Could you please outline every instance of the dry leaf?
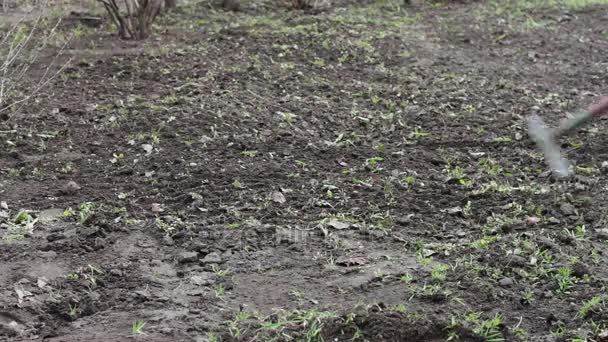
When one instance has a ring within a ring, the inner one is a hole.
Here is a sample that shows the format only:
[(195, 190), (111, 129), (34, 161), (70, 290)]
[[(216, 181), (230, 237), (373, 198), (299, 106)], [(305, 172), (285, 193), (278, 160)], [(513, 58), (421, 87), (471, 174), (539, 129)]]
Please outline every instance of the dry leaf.
[(330, 220), (327, 224), (328, 226), (338, 230), (347, 229), (351, 226), (351, 223), (338, 221), (339, 220)]
[(271, 195), (272, 202), (273, 201), (277, 203), (282, 204), (286, 202), (286, 199), (284, 195), (280, 192), (273, 192)]
[(151, 211), (155, 213), (159, 213), (164, 211), (164, 210), (161, 206), (161, 204), (157, 203), (152, 203), (151, 206)]

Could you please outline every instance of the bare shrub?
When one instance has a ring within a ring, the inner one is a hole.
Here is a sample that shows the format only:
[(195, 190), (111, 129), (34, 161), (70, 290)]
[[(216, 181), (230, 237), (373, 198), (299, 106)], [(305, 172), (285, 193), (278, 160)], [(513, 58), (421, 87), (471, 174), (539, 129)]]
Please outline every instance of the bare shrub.
[(150, 35), (152, 24), (159, 13), (163, 4), (163, 0), (124, 0), (124, 6), (120, 6), (116, 0), (96, 0), (103, 4), (111, 19), (118, 29), (120, 37), (124, 39), (132, 39), (141, 40), (146, 38)]
[[(68, 45), (69, 39), (51, 57), (41, 61), (39, 57), (50, 46), (56, 43), (55, 38), (60, 20), (46, 33), (43, 28), (44, 11), (42, 11), (36, 15), (34, 20), (26, 23), (24, 18), (12, 25), (4, 32), (0, 34), (0, 118), (7, 120), (21, 110), (28, 102), (34, 98), (69, 64), (70, 60), (61, 65), (57, 65), (58, 59)], [(35, 65), (37, 74), (33, 82), (28, 73)]]

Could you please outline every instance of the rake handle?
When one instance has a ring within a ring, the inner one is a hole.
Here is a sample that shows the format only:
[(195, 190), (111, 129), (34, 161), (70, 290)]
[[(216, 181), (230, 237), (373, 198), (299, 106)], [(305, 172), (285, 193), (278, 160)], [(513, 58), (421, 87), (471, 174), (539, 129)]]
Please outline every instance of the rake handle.
[(598, 102), (590, 106), (587, 110), (580, 113), (573, 118), (568, 120), (564, 122), (560, 126), (555, 132), (554, 136), (557, 137), (564, 135), (573, 130), (585, 124), (595, 118), (602, 116), (608, 112), (608, 96), (602, 96)]
[(601, 97), (599, 102), (589, 107), (587, 111), (592, 115), (590, 116), (596, 117), (601, 116), (607, 112), (608, 112), (608, 96), (605, 96)]

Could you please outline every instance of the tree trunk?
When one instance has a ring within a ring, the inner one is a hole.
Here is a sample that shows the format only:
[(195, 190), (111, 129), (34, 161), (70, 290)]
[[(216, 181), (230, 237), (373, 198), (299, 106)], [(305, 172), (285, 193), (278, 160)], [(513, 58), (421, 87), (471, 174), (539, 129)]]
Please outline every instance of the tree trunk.
[(165, 8), (175, 8), (177, 4), (178, 1), (176, 0), (164, 0)]

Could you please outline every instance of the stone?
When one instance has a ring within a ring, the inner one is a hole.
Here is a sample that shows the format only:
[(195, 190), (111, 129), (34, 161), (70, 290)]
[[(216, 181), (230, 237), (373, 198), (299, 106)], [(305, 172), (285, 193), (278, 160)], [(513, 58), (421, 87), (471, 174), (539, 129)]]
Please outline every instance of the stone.
[(184, 252), (180, 254), (178, 259), (180, 263), (189, 263), (197, 261), (199, 256), (198, 252)]
[(499, 285), (503, 287), (507, 287), (512, 285), (514, 284), (514, 280), (512, 278), (506, 277), (499, 280)]
[(578, 278), (582, 278), (584, 275), (588, 275), (590, 272), (589, 268), (585, 265), (579, 262), (576, 262), (572, 267), (572, 275)]
[(528, 260), (524, 257), (517, 255), (512, 255), (508, 257), (508, 261), (511, 266), (520, 267), (522, 267), (526, 265), (527, 261)]
[(203, 265), (208, 264), (214, 264), (221, 263), (222, 261), (222, 259), (219, 253), (215, 252), (212, 252), (205, 256), (201, 261), (201, 262)]
[(562, 203), (564, 204), (560, 205), (560, 210), (563, 215), (568, 216), (576, 215), (576, 209), (573, 204), (567, 203)]
[(69, 181), (61, 190), (60, 193), (66, 195), (72, 195), (78, 192), (81, 188), (77, 183), (73, 181)]

